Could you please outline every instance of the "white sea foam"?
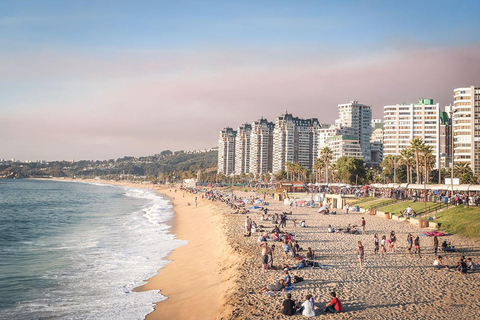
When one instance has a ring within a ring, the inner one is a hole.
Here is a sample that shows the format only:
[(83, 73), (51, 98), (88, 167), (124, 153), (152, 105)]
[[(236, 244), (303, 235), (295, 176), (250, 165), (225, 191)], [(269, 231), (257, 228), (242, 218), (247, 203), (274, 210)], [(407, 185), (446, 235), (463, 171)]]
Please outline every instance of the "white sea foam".
[(49, 272), (44, 276), (47, 281), (54, 280), (55, 285), (39, 293), (37, 299), (23, 304), (17, 308), (17, 316), (27, 315), (31, 317), (33, 311), (37, 318), (69, 319), (142, 319), (153, 310), (155, 302), (167, 299), (156, 291), (136, 292), (131, 291), (142, 284), (168, 263), (166, 257), (174, 249), (187, 243), (168, 233), (169, 227), (166, 222), (173, 217), (172, 207), (169, 202), (151, 190), (131, 188), (124, 188), (126, 196), (141, 199), (146, 199), (149, 203), (139, 210), (125, 214), (105, 216), (93, 223), (80, 226), (75, 232), (40, 247), (60, 253), (66, 267)]

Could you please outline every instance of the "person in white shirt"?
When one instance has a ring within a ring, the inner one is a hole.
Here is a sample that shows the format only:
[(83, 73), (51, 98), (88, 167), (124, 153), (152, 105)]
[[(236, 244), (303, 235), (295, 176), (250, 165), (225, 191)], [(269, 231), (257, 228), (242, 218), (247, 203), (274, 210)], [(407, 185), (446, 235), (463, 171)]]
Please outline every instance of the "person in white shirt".
[(440, 255), (434, 260), (433, 265), (436, 269), (439, 269), (447, 267), (443, 262), (442, 260), (442, 256)]
[(303, 316), (310, 317), (311, 317), (315, 316), (315, 312), (313, 304), (311, 300), (312, 295), (306, 295), (305, 300), (302, 304), (300, 309), (299, 312), (301, 312)]

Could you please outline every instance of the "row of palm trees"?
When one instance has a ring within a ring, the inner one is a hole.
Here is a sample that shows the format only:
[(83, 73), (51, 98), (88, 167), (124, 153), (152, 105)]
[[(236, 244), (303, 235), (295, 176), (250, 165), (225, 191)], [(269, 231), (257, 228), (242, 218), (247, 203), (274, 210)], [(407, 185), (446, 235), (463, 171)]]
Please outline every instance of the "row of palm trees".
[[(407, 183), (413, 183), (413, 168), (415, 168), (416, 176), (415, 183), (419, 184), (423, 182), (427, 184), (430, 180), (430, 174), (435, 166), (436, 162), (432, 147), (425, 144), (423, 140), (417, 137), (416, 137), (411, 140), (409, 147), (401, 150), (398, 159), (394, 156), (386, 156), (381, 164), (384, 176), (393, 172), (395, 165), (404, 166), (406, 167), (407, 175)], [(455, 162), (454, 172), (455, 176), (460, 178), (462, 183), (472, 183), (477, 180), (468, 162)]]
[(383, 171), (387, 172), (393, 172), (395, 165), (405, 165), (407, 169), (407, 183), (413, 183), (413, 168), (415, 168), (416, 176), (416, 182), (418, 185), (421, 181), (428, 182), (430, 178), (429, 176), (430, 172), (435, 166), (436, 160), (433, 154), (433, 148), (425, 143), (421, 138), (415, 137), (410, 141), (410, 146), (400, 151), (399, 159), (392, 155), (386, 156), (381, 164)]

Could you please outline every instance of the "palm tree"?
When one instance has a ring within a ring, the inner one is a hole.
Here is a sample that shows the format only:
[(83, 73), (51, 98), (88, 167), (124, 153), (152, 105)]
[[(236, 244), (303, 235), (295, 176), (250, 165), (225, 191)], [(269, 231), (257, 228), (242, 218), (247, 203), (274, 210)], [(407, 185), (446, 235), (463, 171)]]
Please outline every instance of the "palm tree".
[(293, 179), (290, 176), (291, 173), (293, 176), (294, 170), (294, 168), (295, 164), (291, 162), (286, 162), (285, 165), (285, 170), (287, 173), (287, 180), (294, 180), (294, 176)]
[(423, 140), (421, 138), (415, 137), (410, 141), (410, 147), (414, 153), (415, 155), (416, 175), (416, 183), (419, 184), (420, 182), (419, 163), (419, 154), (421, 150), (423, 145), (425, 144)]
[(324, 164), (326, 169), (325, 176), (325, 183), (328, 184), (328, 173), (329, 163), (333, 156), (333, 153), (331, 149), (327, 146), (328, 147), (324, 147), (321, 151), (320, 157), (322, 160)]
[(412, 165), (414, 165), (414, 161), (413, 154), (412, 150), (408, 147), (406, 148), (405, 148), (400, 151), (401, 161), (402, 164), (406, 165), (407, 171), (407, 182), (409, 185), (412, 181), (411, 170)]
[[(384, 157), (384, 158), (380, 165), (382, 168), (383, 175), (386, 176), (387, 174), (390, 175), (392, 174), (394, 167), (394, 156), (392, 155), (391, 155)], [(393, 179), (390, 180), (393, 181)]]
[(317, 158), (314, 163), (315, 177), (316, 182), (318, 183), (320, 172), (324, 167), (324, 164), (321, 158)]
[(435, 158), (433, 154), (433, 149), (431, 146), (423, 144), (419, 151), (422, 159), (423, 160), (424, 174), (424, 183), (428, 183), (429, 179), (429, 170), (433, 167), (432, 163), (435, 163)]

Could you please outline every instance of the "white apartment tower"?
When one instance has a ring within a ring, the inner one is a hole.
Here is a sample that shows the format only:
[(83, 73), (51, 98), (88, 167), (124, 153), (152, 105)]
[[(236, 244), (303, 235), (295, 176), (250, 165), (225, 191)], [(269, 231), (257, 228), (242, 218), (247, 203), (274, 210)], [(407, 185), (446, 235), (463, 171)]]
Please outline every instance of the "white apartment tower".
[(222, 173), (228, 175), (234, 173), (235, 159), (235, 140), (237, 132), (229, 127), (225, 127), (220, 133), (218, 144), (218, 173)]
[(334, 163), (341, 157), (353, 157), (362, 159), (363, 155), (361, 150), (359, 141), (356, 136), (340, 135), (330, 137), (327, 139), (329, 148), (332, 150), (332, 162)]
[(286, 113), (276, 118), (273, 140), (273, 174), (285, 169), (285, 163), (290, 162), (295, 163), (299, 163), (304, 167), (308, 169), (312, 169), (314, 161), (317, 155), (318, 141), (318, 129), (320, 125), (316, 118), (308, 119), (301, 119), (293, 116), (290, 114)]
[(328, 140), (329, 138), (340, 134), (340, 130), (334, 125), (329, 125), (322, 123), (321, 123), (318, 130), (318, 142), (317, 153), (316, 157), (319, 158), (321, 157), (321, 152), (327, 145), (328, 147)]
[(480, 172), (480, 91), (480, 87), (471, 86), (471, 87), (460, 88), (454, 89), (454, 100), (452, 108), (453, 115), (452, 120), (452, 126), (454, 137), (454, 158), (455, 162), (465, 162), (469, 163), (474, 173)]
[(251, 126), (250, 147), (250, 159), (249, 166), (250, 164), (249, 172), (257, 176), (272, 172), (273, 150), (273, 139), (274, 123), (262, 118), (260, 120), (253, 122)]
[(372, 115), (371, 107), (366, 105), (360, 104), (356, 101), (350, 101), (349, 103), (338, 105), (339, 111), (339, 118), (335, 122), (337, 127), (342, 130), (342, 135), (356, 136), (359, 140), (363, 158), (366, 164), (371, 164), (371, 147), (370, 140), (372, 129), (371, 125)]
[(419, 99), (418, 104), (401, 104), (386, 106), (384, 108), (384, 148), (383, 152), (384, 156), (393, 155), (399, 155), (401, 150), (410, 146), (410, 142), (415, 136), (425, 141), (425, 144), (431, 146), (436, 160), (436, 168), (438, 168), (440, 163), (440, 155), (439, 151), (440, 143), (439, 137), (440, 119), (440, 109), (439, 104), (433, 104), (433, 99)]
[(234, 170), (236, 175), (247, 174), (249, 173), (250, 163), (250, 142), (251, 132), (252, 128), (250, 124), (246, 123), (237, 128), (237, 132), (235, 140), (235, 168)]

